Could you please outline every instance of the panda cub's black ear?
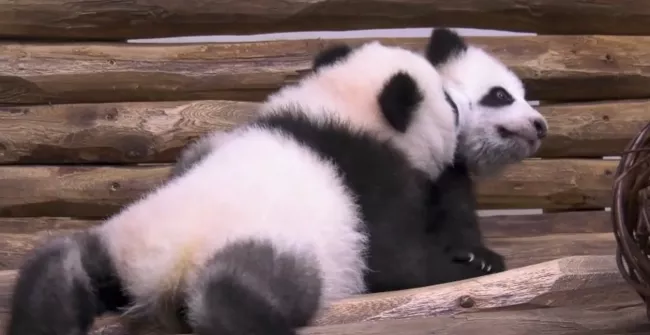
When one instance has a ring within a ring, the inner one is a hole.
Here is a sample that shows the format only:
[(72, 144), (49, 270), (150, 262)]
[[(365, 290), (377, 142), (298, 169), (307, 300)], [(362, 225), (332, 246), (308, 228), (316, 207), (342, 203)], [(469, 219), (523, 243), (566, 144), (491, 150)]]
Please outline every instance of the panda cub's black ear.
[(392, 76), (384, 85), (379, 95), (378, 100), (381, 111), (388, 123), (396, 130), (402, 133), (406, 131), (413, 118), (413, 115), (424, 98), (416, 81), (413, 77), (406, 73), (402, 72), (398, 72)]
[(425, 56), (433, 66), (438, 66), (446, 63), (453, 58), (460, 55), (467, 50), (468, 47), (463, 37), (451, 29), (445, 28), (438, 28), (433, 30), (425, 51)]
[(315, 71), (324, 66), (332, 65), (338, 61), (342, 60), (346, 57), (352, 52), (352, 48), (348, 45), (344, 44), (338, 44), (329, 47), (317, 54), (314, 58), (312, 66), (312, 71)]

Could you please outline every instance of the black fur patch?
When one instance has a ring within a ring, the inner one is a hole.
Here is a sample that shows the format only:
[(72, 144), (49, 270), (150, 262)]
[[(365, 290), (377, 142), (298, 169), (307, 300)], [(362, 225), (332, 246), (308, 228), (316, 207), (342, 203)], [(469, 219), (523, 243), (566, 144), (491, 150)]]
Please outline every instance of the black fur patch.
[[(108, 257), (96, 238), (85, 233), (69, 237), (56, 239), (35, 250), (34, 254), (21, 266), (12, 298), (11, 307), (11, 317), (7, 330), (7, 335), (21, 335), (26, 334), (41, 335), (86, 334), (96, 316), (108, 310), (115, 310), (129, 301), (122, 293), (119, 281), (115, 281)], [(90, 278), (90, 283), (85, 279)]]
[[(474, 253), (476, 262), (485, 261), (491, 268), (490, 273), (505, 271), (505, 264), (502, 256), (495, 253), (484, 246), (483, 240), (478, 221), (477, 211), (478, 207), (474, 190), (474, 184), (466, 163), (460, 155), (456, 155), (455, 164), (447, 166), (437, 180), (430, 182), (429, 197), (429, 222), (427, 226), (427, 233), (432, 239), (432, 243), (441, 243), (445, 252), (453, 258), (460, 254)], [(450, 279), (456, 280), (470, 278), (486, 274), (479, 267), (469, 266), (457, 273), (459, 277)], [(483, 259), (479, 257), (484, 257), (490, 259)]]
[(352, 52), (353, 49), (348, 45), (341, 44), (331, 46), (317, 54), (313, 59), (312, 70), (315, 71), (324, 66), (331, 65), (343, 59)]
[(428, 208), (431, 204), (429, 200), (430, 185), (425, 174), (411, 167), (403, 154), (388, 143), (380, 141), (365, 133), (351, 132), (341, 123), (333, 121), (316, 124), (304, 116), (288, 115), (262, 117), (255, 126), (280, 129), (291, 135), (300, 143), (312, 149), (328, 162), (334, 163), (348, 188), (355, 196), (360, 207), (365, 226), (364, 230), (370, 235), (369, 252), (367, 256), (368, 271), (364, 276), (370, 292), (378, 292), (419, 287), (463, 279), (484, 274), (468, 264), (456, 262), (445, 249), (448, 234), (436, 231), (426, 234), (427, 226), (431, 224)]
[(423, 99), (422, 93), (415, 80), (408, 73), (400, 72), (393, 75), (384, 85), (383, 89), (379, 95), (378, 100), (381, 110), (388, 123), (399, 132), (405, 132), (408, 127), (417, 108)]
[(235, 243), (216, 254), (207, 264), (202, 275), (208, 275), (208, 283), (200, 293), (203, 300), (203, 311), (190, 311), (198, 316), (192, 326), (196, 335), (207, 335), (218, 334), (229, 335), (250, 334), (289, 335), (296, 334), (295, 328), (306, 326), (318, 310), (321, 291), (320, 275), (312, 260), (301, 256), (278, 252), (271, 243), (250, 240)]
[(438, 66), (444, 64), (449, 60), (461, 54), (467, 50), (467, 45), (464, 39), (459, 34), (452, 30), (447, 28), (439, 28), (433, 30), (426, 48), (425, 53), (426, 57), (434, 66)]
[(448, 92), (445, 91), (444, 94), (445, 94), (445, 98), (448, 103), (452, 108), (453, 111), (455, 115), (455, 122), (456, 126), (458, 126), (459, 120), (459, 113), (458, 108), (456, 104), (448, 93)]
[(108, 251), (97, 235), (89, 233), (82, 233), (77, 236), (81, 250), (82, 263), (87, 274), (91, 280), (91, 284), (96, 295), (97, 300), (100, 313), (107, 312), (119, 312), (121, 308), (125, 307), (130, 304), (131, 300), (126, 293), (121, 280), (117, 275), (117, 273)]
[(462, 244), (469, 245), (476, 245), (481, 244), (482, 238), (479, 227), (476, 213), (477, 207), (473, 184), (468, 167), (463, 159), (457, 154), (454, 164), (447, 166), (437, 180), (430, 181), (429, 196), (430, 221), (427, 227), (427, 233), (436, 234), (448, 234), (449, 247)]
[(504, 88), (499, 86), (493, 87), (483, 96), (479, 102), (482, 105), (488, 107), (496, 108), (508, 106), (514, 103), (514, 99), (510, 93)]

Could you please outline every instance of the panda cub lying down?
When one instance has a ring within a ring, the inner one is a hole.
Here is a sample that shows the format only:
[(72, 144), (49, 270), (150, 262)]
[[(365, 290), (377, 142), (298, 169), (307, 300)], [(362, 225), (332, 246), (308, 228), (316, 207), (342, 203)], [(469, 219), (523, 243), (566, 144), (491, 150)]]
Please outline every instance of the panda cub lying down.
[[(440, 266), (445, 245), (432, 243), (432, 235), (422, 234), (432, 226), (427, 208), (430, 196), (427, 182), (435, 181), (446, 167), (453, 165), (457, 144), (474, 102), (465, 98), (462, 83), (476, 74), (458, 72), (471, 77), (446, 79), (435, 70), (435, 60), (404, 49), (373, 42), (355, 48), (337, 47), (325, 51), (314, 60), (314, 72), (294, 85), (288, 86), (270, 96), (261, 108), (260, 118), (214, 139), (218, 145), (181, 174), (131, 204), (99, 225), (86, 231), (53, 240), (34, 250), (20, 269), (12, 298), (7, 334), (86, 334), (95, 317), (109, 311), (123, 312), (129, 317), (157, 322), (173, 331), (206, 334), (296, 334), (296, 328), (307, 325), (317, 311), (332, 301), (355, 294), (387, 288), (416, 287), (438, 282), (442, 271), (462, 273), (468, 264), (460, 262)], [(473, 254), (490, 254), (485, 248), (477, 247)], [(503, 126), (511, 137), (520, 136), (515, 129), (507, 129)], [(449, 62), (460, 60), (455, 53), (449, 53)], [(427, 50), (436, 50), (433, 37)]]
[[(463, 113), (455, 159), (452, 164), (446, 164), (439, 178), (427, 180), (429, 195), (425, 196), (429, 218), (425, 229), (433, 244), (441, 246), (439, 258), (425, 266), (438, 270), (427, 275), (426, 286), (476, 277), (505, 270), (503, 257), (485, 247), (478, 223), (476, 198), (472, 176), (479, 177), (493, 176), (505, 167), (531, 156), (537, 151), (547, 131), (547, 123), (543, 116), (525, 100), (525, 91), (521, 80), (501, 62), (478, 47), (468, 44), (461, 36), (449, 29), (441, 28), (433, 31), (425, 54), (428, 60), (436, 67), (444, 82), (446, 97), (454, 109), (456, 102), (472, 107), (463, 109)], [(169, 178), (178, 178), (218, 147), (228, 133), (216, 131), (184, 149)], [(400, 242), (394, 235), (399, 231), (378, 231), (370, 235), (371, 241), (368, 257), (376, 264), (389, 256), (386, 252), (396, 252), (390, 245)], [(366, 274), (367, 293), (413, 288), (405, 279), (375, 281), (376, 274), (370, 272)], [(343, 58), (352, 50), (348, 47), (341, 46), (324, 51), (315, 61), (314, 70)], [(420, 253), (419, 246), (410, 249), (409, 243), (401, 246), (398, 252), (411, 253)], [(390, 263), (385, 266), (374, 266), (375, 273), (392, 271)]]

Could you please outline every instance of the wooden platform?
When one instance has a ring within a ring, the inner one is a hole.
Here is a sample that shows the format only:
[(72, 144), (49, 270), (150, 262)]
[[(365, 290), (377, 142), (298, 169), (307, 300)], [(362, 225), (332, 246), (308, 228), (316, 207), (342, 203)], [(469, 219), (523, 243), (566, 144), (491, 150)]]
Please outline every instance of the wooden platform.
[[(305, 74), (315, 53), (334, 42), (363, 43), (370, 38), (289, 40), (230, 43), (125, 43), (126, 39), (271, 32), (448, 26), (510, 30), (553, 35), (468, 38), (503, 60), (524, 80), (530, 100), (542, 100), (539, 109), (549, 121), (549, 134), (535, 157), (513, 166), (497, 177), (477, 181), (480, 209), (543, 209), (545, 214), (483, 217), (481, 223), (489, 245), (504, 255), (510, 271), (465, 281), (411, 290), (355, 297), (341, 302), (322, 313), (314, 325), (301, 331), (305, 334), (410, 334), (463, 335), (650, 334), (650, 320), (640, 299), (620, 274), (615, 261), (616, 247), (609, 211), (613, 176), (618, 160), (603, 160), (603, 156), (618, 156), (627, 143), (650, 119), (650, 2), (642, 0), (544, 0), (393, 1), (371, 0), (339, 1), (220, 1), (186, 0), (132, 1), (0, 0), (0, 275), (0, 335), (4, 327), (14, 275), (26, 252), (47, 237), (91, 227), (162, 182), (178, 152), (189, 142), (211, 129), (229, 129), (255, 116), (255, 107), (267, 94)], [(115, 315), (98, 320), (93, 335), (127, 335)], [(380, 38), (385, 43), (421, 51), (427, 38)]]

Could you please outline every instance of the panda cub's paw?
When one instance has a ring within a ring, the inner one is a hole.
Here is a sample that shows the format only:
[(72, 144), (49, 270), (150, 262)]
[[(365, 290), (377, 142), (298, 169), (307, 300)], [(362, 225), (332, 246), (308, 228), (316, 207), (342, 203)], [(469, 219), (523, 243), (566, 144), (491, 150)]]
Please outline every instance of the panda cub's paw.
[(505, 260), (501, 255), (483, 246), (473, 247), (471, 250), (458, 250), (453, 253), (452, 256), (454, 262), (462, 263), (466, 263), (469, 265), (486, 274), (497, 273), (505, 270)]

